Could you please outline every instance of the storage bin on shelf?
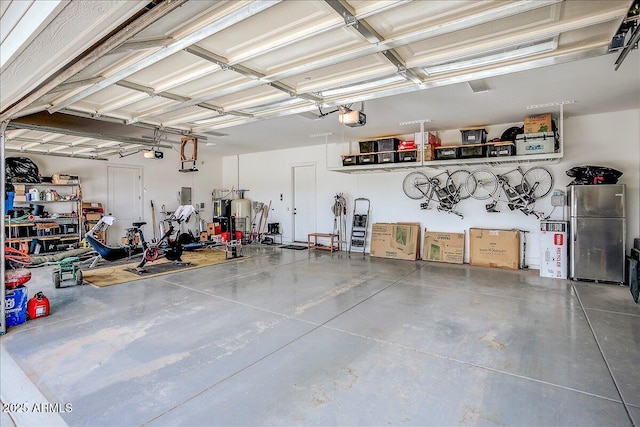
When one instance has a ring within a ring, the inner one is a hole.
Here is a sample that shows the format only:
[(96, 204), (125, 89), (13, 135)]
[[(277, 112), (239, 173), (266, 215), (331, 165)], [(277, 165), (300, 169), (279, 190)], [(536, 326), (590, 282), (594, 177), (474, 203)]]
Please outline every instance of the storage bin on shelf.
[(442, 146), (438, 147), (435, 147), (435, 160), (443, 160), (454, 159), (459, 158), (459, 146)]
[(398, 145), (398, 151), (416, 150), (417, 148), (416, 142), (413, 140), (401, 140)]
[(487, 148), (485, 144), (468, 144), (459, 146), (459, 158), (477, 158), (486, 156), (486, 148)]
[(555, 145), (556, 141), (554, 132), (539, 132), (541, 133), (521, 134), (516, 137), (516, 153), (518, 156), (523, 155), (553, 153), (555, 152)]
[(374, 153), (379, 151), (378, 148), (378, 142), (377, 140), (374, 140), (370, 141), (360, 141), (359, 144), (359, 152), (362, 154)]
[(358, 164), (377, 164), (377, 159), (378, 161), (377, 154), (375, 153), (370, 153), (366, 154), (361, 154), (358, 156), (359, 158)]
[(346, 155), (341, 155), (343, 167), (344, 166), (351, 166), (358, 165), (359, 163), (359, 155), (355, 154), (348, 154)]
[(490, 142), (486, 144), (487, 146), (486, 153), (487, 157), (500, 157), (511, 156), (516, 154), (516, 149), (515, 144), (511, 141), (498, 141), (494, 142)]
[(381, 153), (382, 152), (398, 151), (400, 140), (397, 138), (387, 138), (385, 139), (381, 139), (377, 140), (377, 151)]
[(398, 153), (398, 161), (399, 163), (410, 162), (415, 162), (417, 161), (418, 153), (416, 149), (412, 150), (399, 150)]
[(462, 144), (478, 144), (486, 142), (487, 132), (483, 127), (476, 127), (472, 128), (468, 128), (460, 129), (461, 134), (462, 138)]
[(377, 153), (377, 162), (378, 164), (389, 163), (396, 163), (398, 160), (398, 152), (396, 151), (389, 151), (385, 152), (381, 152)]

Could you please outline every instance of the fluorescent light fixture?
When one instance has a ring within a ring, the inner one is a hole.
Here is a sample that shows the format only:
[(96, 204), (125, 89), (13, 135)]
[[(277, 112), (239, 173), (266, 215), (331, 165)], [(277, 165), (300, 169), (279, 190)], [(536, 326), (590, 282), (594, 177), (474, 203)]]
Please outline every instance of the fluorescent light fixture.
[(457, 71), (494, 64), (552, 51), (557, 49), (558, 42), (557, 37), (555, 37), (548, 41), (523, 47), (519, 45), (509, 47), (505, 50), (494, 53), (487, 53), (479, 55), (471, 55), (467, 57), (469, 59), (445, 63), (438, 65), (423, 67), (424, 72), (428, 75), (434, 75)]
[(354, 92), (366, 91), (372, 89), (376, 89), (390, 84), (407, 81), (403, 77), (396, 74), (390, 77), (374, 80), (353, 85), (336, 88), (318, 92), (318, 95), (324, 98), (327, 98), (335, 96), (350, 94)]
[(545, 108), (564, 105), (577, 103), (576, 102), (575, 100), (572, 100), (568, 101), (563, 101), (550, 103), (531, 105), (526, 107), (526, 109), (532, 109)]
[(474, 93), (484, 93), (489, 91), (489, 87), (487, 85), (486, 80), (482, 79), (477, 80), (469, 81), (468, 83)]
[(206, 145), (204, 146), (215, 146), (218, 144), (214, 142), (208, 142), (204, 144)]

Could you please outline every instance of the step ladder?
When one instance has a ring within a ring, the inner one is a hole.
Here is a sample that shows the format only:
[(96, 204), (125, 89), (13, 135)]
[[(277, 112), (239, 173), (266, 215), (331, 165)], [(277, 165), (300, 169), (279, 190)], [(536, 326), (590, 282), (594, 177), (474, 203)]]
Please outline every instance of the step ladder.
[(364, 256), (366, 246), (368, 225), (370, 210), (370, 200), (365, 198), (356, 198), (354, 202), (353, 219), (348, 253), (352, 253), (352, 248), (361, 248)]

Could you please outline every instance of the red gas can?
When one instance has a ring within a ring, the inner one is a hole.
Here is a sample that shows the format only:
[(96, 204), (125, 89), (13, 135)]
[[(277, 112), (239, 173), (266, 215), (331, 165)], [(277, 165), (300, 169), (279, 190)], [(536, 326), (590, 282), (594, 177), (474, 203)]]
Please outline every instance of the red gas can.
[(39, 317), (43, 317), (49, 315), (50, 311), (50, 304), (48, 299), (42, 292), (38, 292), (35, 296), (30, 299), (27, 304), (27, 314), (30, 319), (35, 319)]

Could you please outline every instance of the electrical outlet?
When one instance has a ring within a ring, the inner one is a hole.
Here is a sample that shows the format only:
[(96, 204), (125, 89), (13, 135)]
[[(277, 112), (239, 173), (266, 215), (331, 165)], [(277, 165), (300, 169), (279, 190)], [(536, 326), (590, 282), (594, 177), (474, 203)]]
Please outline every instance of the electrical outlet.
[(283, 193), (280, 193), (280, 201), (283, 201)]

